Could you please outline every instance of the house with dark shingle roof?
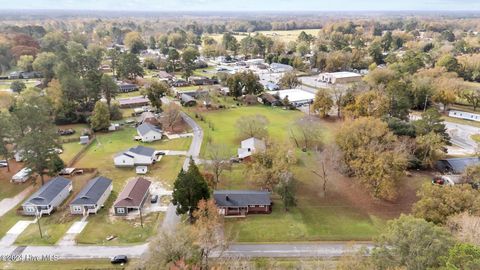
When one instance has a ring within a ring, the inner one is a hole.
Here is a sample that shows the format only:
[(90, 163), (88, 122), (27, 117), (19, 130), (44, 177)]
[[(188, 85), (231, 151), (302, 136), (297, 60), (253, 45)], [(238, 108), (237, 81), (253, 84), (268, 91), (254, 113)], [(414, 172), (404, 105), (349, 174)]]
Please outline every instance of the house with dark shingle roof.
[(180, 96), (180, 101), (183, 106), (187, 107), (191, 106), (195, 106), (197, 102), (195, 98), (189, 95), (182, 93)]
[(118, 197), (114, 204), (114, 211), (115, 215), (120, 216), (126, 216), (129, 212), (134, 211), (139, 211), (144, 205), (149, 195), (149, 189), (151, 182), (143, 178), (136, 178), (136, 179), (129, 181)]
[(112, 180), (101, 176), (99, 176), (90, 180), (87, 184), (70, 204), (70, 210), (72, 214), (77, 214), (88, 215), (92, 213), (96, 214), (103, 205), (108, 198), (111, 193), (112, 189)]
[(153, 164), (156, 160), (156, 151), (151, 148), (139, 145), (131, 148), (124, 152), (120, 153), (114, 157), (114, 162), (115, 166), (120, 167), (131, 167), (139, 165), (149, 165)]
[(244, 216), (248, 214), (267, 214), (271, 213), (272, 209), (272, 202), (270, 196), (270, 192), (262, 191), (238, 190), (218, 190), (213, 192), (213, 196), (216, 204), (221, 214), (228, 216)]
[(23, 214), (26, 215), (31, 215), (33, 216), (38, 215), (42, 216), (42, 215), (46, 214), (50, 215), (69, 195), (72, 190), (72, 181), (63, 177), (55, 177), (48, 182), (32, 195), (22, 204)]
[(151, 142), (159, 140), (162, 138), (162, 131), (156, 127), (150, 124), (145, 122), (138, 126), (137, 129), (138, 137), (139, 135), (143, 143), (144, 142)]

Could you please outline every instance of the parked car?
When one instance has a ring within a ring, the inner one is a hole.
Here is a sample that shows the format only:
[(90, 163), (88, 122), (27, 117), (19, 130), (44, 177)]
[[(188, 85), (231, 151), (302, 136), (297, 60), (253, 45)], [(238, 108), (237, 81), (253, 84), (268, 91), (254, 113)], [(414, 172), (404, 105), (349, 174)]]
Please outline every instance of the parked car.
[(157, 195), (152, 195), (151, 198), (150, 202), (153, 204), (158, 202), (159, 196)]
[(76, 131), (72, 129), (68, 129), (64, 130), (60, 129), (59, 128), (58, 133), (61, 136), (66, 136), (74, 134)]
[(124, 264), (128, 262), (128, 257), (125, 255), (116, 255), (118, 256), (114, 256), (111, 260), (111, 263), (114, 264)]
[(0, 167), (8, 167), (7, 160), (0, 160)]

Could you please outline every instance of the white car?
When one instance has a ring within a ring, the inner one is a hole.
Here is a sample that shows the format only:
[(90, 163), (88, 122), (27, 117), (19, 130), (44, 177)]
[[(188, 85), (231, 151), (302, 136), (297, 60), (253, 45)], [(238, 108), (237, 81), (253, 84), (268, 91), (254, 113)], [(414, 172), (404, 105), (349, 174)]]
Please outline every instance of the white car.
[(0, 160), (0, 167), (8, 167), (8, 165), (7, 160)]

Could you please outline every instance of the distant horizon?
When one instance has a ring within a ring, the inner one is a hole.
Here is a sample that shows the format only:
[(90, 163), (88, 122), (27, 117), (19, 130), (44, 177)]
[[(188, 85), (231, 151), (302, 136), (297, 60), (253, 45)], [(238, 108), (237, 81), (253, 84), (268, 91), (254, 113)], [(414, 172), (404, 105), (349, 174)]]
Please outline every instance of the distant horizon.
[(70, 0), (36, 0), (28, 3), (0, 0), (0, 10), (5, 11), (111, 11), (146, 12), (261, 12), (375, 12), (469, 12), (475, 12), (480, 11), (480, 1), (476, 0), (407, 0), (392, 2), (388, 2), (380, 0), (366, 0), (362, 1), (342, 0), (337, 0), (333, 2), (328, 0), (299, 0), (295, 1), (287, 0), (266, 0), (262, 1), (248, 0), (138, 0), (126, 0), (122, 1), (112, 0), (84, 0), (80, 1)]

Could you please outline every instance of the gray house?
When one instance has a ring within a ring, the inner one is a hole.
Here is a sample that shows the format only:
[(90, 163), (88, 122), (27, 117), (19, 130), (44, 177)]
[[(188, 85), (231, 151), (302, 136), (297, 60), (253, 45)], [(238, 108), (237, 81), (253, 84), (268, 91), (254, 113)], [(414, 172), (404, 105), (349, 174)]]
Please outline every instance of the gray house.
[(189, 95), (185, 94), (181, 94), (180, 99), (181, 104), (186, 107), (192, 106), (196, 105), (197, 102), (196, 99)]
[(23, 212), (24, 215), (42, 215), (46, 214), (50, 215), (52, 211), (60, 205), (69, 195), (72, 190), (72, 181), (63, 177), (55, 177), (48, 182), (37, 191), (28, 199), (22, 204)]
[(112, 180), (101, 176), (95, 178), (90, 180), (87, 185), (83, 188), (77, 196), (70, 204), (70, 210), (72, 214), (81, 214), (83, 215), (96, 214), (103, 205), (111, 193), (112, 189)]

